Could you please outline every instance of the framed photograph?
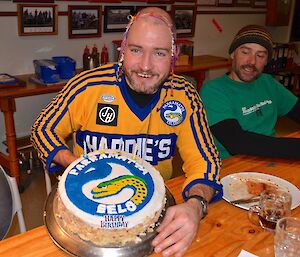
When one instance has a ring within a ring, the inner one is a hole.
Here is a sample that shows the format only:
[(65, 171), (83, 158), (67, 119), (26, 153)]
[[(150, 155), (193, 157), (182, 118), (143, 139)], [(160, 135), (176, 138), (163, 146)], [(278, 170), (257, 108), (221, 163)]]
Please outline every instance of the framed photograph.
[(217, 4), (216, 2), (217, 6), (224, 7), (229, 7), (234, 5), (234, 1), (233, 3), (234, 0), (216, 0), (217, 2)]
[(160, 0), (162, 1), (158, 0), (147, 0), (147, 3), (151, 3), (162, 4), (172, 4), (176, 1), (172, 0)]
[(175, 0), (175, 2), (181, 2), (184, 3), (182, 2), (190, 3), (194, 3), (197, 1), (195, 0)]
[(251, 7), (251, 4), (252, 0), (234, 0), (234, 6), (243, 7)]
[[(99, 3), (121, 3), (121, 0), (88, 0), (88, 2)], [(83, 0), (79, 0), (81, 1)]]
[(105, 6), (104, 17), (104, 32), (124, 32), (129, 21), (128, 16), (134, 14), (134, 6)]
[[(147, 2), (147, 0), (135, 0), (134, 2)], [(132, 0), (122, 0), (122, 2), (132, 2), (134, 1)]]
[(18, 4), (18, 32), (20, 36), (43, 35), (56, 35), (58, 32), (58, 14), (57, 5), (48, 5), (26, 4)]
[(13, 2), (18, 3), (54, 3), (54, 0), (13, 0)]
[(171, 14), (174, 19), (175, 24), (177, 33), (177, 37), (193, 37), (194, 35), (195, 30), (196, 12), (196, 6), (192, 6), (185, 5), (187, 6), (179, 5), (173, 5), (172, 7)]
[(198, 0), (197, 3), (198, 6), (216, 6), (216, 0)]
[(266, 8), (267, 6), (267, 0), (252, 0), (252, 7), (255, 8)]
[(102, 10), (101, 6), (96, 6), (88, 5), (84, 6), (78, 5), (69, 5), (68, 8), (68, 26), (69, 38), (84, 38), (101, 37), (102, 14)]

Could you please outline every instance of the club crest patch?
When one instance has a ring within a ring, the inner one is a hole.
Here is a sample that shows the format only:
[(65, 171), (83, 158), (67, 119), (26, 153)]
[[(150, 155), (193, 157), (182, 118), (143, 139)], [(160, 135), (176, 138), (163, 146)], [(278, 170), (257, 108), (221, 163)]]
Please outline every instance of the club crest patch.
[(175, 100), (171, 100), (163, 104), (160, 115), (162, 119), (167, 125), (172, 126), (177, 126), (182, 123), (185, 119), (186, 115), (186, 110), (184, 106), (181, 102)]

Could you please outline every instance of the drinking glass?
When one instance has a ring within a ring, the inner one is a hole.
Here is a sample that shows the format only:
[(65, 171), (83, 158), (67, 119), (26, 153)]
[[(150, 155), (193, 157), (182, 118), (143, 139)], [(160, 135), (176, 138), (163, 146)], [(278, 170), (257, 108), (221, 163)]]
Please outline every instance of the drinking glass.
[(274, 231), (278, 220), (284, 217), (290, 216), (291, 212), (291, 206), (292, 198), (290, 194), (284, 191), (280, 190), (266, 190), (261, 193), (259, 203), (258, 205), (251, 206), (248, 213), (248, 216), (251, 222), (257, 225), (259, 225), (266, 230), (270, 232)]
[(284, 217), (277, 222), (275, 233), (274, 241), (274, 245), (275, 257), (299, 257), (300, 255), (300, 218), (290, 217)]

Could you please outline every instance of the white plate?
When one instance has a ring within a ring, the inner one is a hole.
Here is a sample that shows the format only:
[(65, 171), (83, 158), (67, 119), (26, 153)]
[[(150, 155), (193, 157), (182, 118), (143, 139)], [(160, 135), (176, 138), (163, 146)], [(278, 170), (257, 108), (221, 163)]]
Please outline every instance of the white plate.
[[(245, 182), (246, 179), (254, 179), (263, 182), (271, 183), (276, 185), (280, 189), (290, 193), (292, 196), (292, 209), (294, 209), (300, 205), (300, 190), (296, 186), (285, 180), (281, 178), (274, 176), (266, 174), (253, 172), (239, 172), (241, 173), (236, 173), (228, 175), (221, 179), (221, 182), (223, 186), (223, 199), (228, 202), (239, 199), (244, 198), (248, 198), (254, 195), (249, 194)], [(249, 203), (245, 204), (237, 204), (235, 205), (243, 209), (248, 210), (250, 206), (257, 204), (258, 203)]]

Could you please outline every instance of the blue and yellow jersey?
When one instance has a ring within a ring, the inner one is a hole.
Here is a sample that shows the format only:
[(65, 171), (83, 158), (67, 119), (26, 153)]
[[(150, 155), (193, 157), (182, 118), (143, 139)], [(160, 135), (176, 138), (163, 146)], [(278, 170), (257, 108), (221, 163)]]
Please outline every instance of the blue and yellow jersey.
[(128, 152), (133, 152), (137, 143), (138, 155), (149, 162), (159, 170), (165, 180), (170, 178), (172, 174), (172, 161), (176, 145), (184, 162), (183, 169), (187, 177), (184, 187), (183, 193), (196, 183), (204, 183), (216, 189), (217, 193), (214, 199), (219, 199), (222, 195), (222, 188), (219, 177), (220, 165), (218, 154), (211, 135), (209, 131), (204, 108), (196, 89), (186, 80), (181, 76), (174, 75), (172, 90), (171, 75), (147, 105), (141, 108), (131, 99), (126, 87), (124, 74), (120, 79), (116, 77), (117, 64), (108, 64), (92, 70), (86, 71), (72, 78), (50, 104), (45, 107), (36, 120), (32, 128), (32, 141), (48, 171), (53, 172), (61, 168), (52, 161), (58, 150), (66, 149), (66, 138), (73, 136), (74, 142), (73, 153), (78, 156), (82, 155), (84, 150), (84, 140), (86, 144), (86, 151), (91, 152), (102, 148), (117, 149), (122, 149)]

